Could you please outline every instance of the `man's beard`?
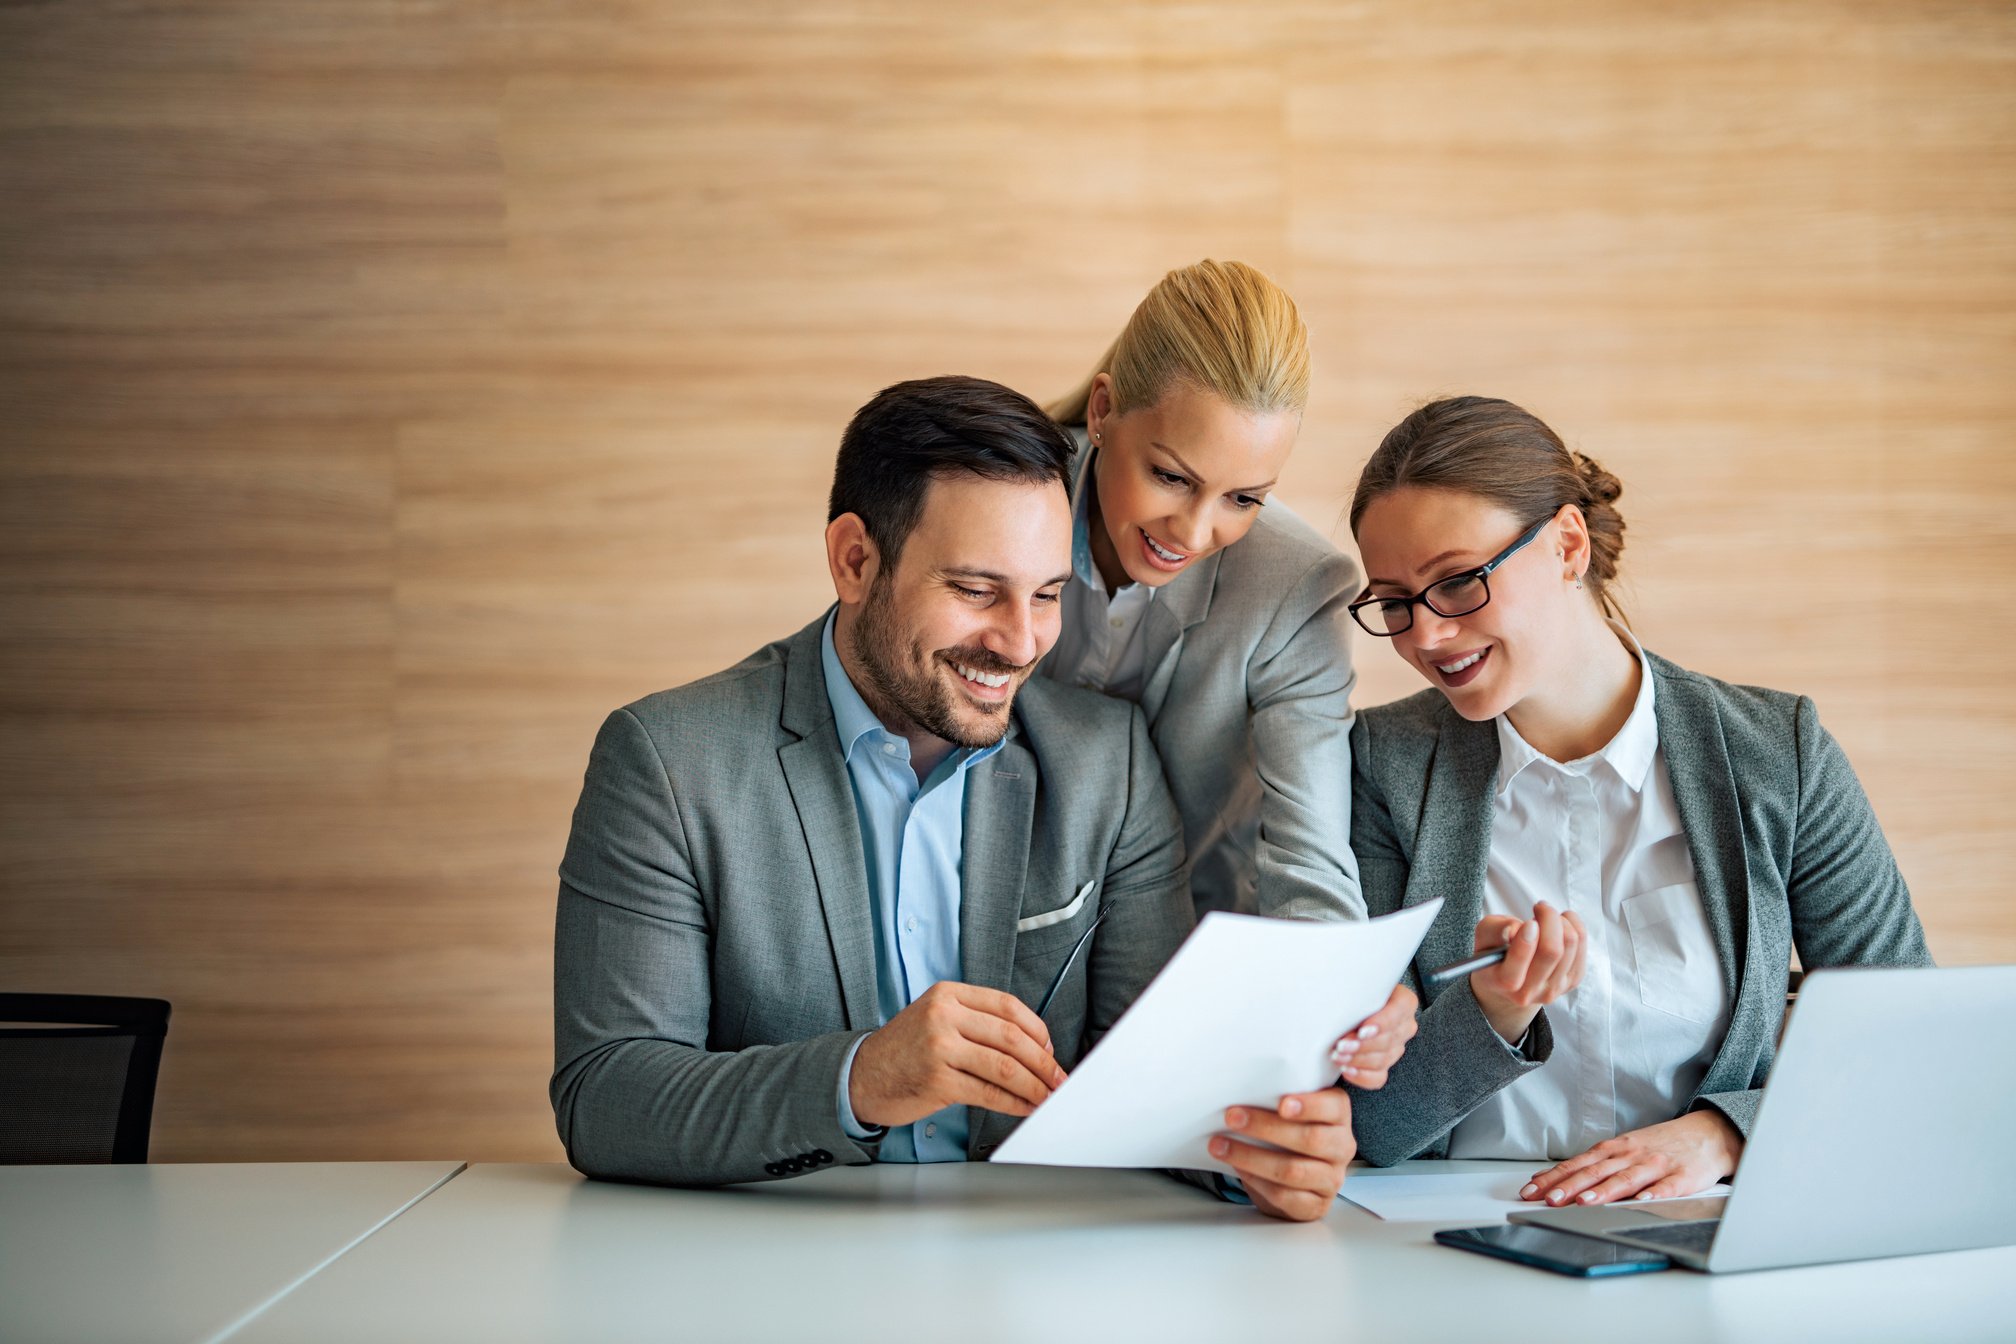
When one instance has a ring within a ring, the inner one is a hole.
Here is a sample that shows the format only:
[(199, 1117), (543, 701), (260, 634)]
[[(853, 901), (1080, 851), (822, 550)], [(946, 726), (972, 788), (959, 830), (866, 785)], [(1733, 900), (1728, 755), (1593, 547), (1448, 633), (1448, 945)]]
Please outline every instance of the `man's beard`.
[[(900, 642), (890, 585), (877, 576), (852, 630), (852, 648), (871, 685), (861, 688), (884, 723), (895, 732), (903, 721), (962, 748), (986, 748), (1001, 740), (1007, 729), (1012, 696), (997, 705), (972, 705), (973, 711), (986, 717), (977, 727), (962, 723), (954, 710), (953, 689), (932, 673), (936, 659), (927, 655), (920, 644), (911, 644), (909, 653), (914, 672), (897, 665), (895, 655)], [(978, 647), (948, 651), (951, 660), (979, 672), (1018, 677), (1024, 669)]]

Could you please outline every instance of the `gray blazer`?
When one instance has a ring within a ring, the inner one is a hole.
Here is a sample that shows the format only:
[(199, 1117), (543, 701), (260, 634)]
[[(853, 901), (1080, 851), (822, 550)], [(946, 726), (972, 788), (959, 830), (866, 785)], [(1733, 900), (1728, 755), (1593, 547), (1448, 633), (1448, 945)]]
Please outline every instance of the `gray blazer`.
[[(549, 1092), (570, 1162), (587, 1175), (689, 1186), (748, 1181), (874, 1158), (874, 1145), (849, 1139), (837, 1116), (838, 1076), (851, 1045), (879, 1025), (867, 870), (857, 817), (822, 675), (821, 619), (721, 673), (614, 711), (595, 742), (560, 873), (555, 953), (555, 1069)], [(959, 934), (966, 981), (1012, 992), (1034, 1006), (1097, 911), (1111, 912), (1046, 1014), (1059, 1063), (1069, 1069), (1140, 992), (1192, 927), (1179, 821), (1138, 709), (1108, 698), (1033, 680), (1017, 695), (1008, 743), (967, 777)], [(985, 1157), (1014, 1126), (1012, 1118), (978, 1110), (971, 1115), (969, 1157)], [(1098, 887), (1074, 917), (1018, 935), (1016, 921), (1067, 906), (1089, 880)]]
[[(1655, 681), (1655, 718), (1732, 1010), (1728, 1032), (1689, 1108), (1714, 1107), (1748, 1135), (1771, 1066), (1794, 950), (1806, 969), (1845, 965), (1930, 965), (1930, 957), (1904, 881), (1854, 771), (1806, 697), (1720, 682), (1647, 654)], [(1434, 689), (1361, 714), (1353, 734), (1356, 778), (1353, 838), (1372, 915), (1442, 897), (1446, 900), (1405, 981), (1422, 993), (1421, 971), (1468, 957), (1482, 911), (1498, 754), (1495, 726), (1464, 720)], [(1381, 1092), (1352, 1091), (1361, 1156), (1381, 1166), (1419, 1155), (1445, 1156), (1451, 1128), (1492, 1093), (1545, 1062), (1553, 1047), (1544, 1009), (1520, 1052), (1507, 1046), (1488, 1025), (1466, 979), (1424, 1000), (1419, 1033)]]
[[(1245, 539), (1197, 562), (1158, 591), (1143, 617), (1144, 675), (1140, 704), (1182, 818), (1197, 913), (1226, 909), (1288, 918), (1363, 918), (1356, 863), (1342, 819), (1350, 816), (1351, 667), (1346, 606), (1360, 587), (1355, 564), (1282, 504), (1266, 504)], [(1081, 430), (1074, 500), (1085, 490), (1091, 459)], [(1049, 677), (1070, 677), (1052, 655), (1039, 669)], [(1067, 605), (1084, 597), (1075, 584), (1066, 589)]]

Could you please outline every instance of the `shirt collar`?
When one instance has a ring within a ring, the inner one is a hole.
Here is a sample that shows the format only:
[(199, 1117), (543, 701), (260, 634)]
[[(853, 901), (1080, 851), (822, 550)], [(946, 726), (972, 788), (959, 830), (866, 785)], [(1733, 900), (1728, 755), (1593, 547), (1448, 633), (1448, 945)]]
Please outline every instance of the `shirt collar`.
[[(1098, 570), (1092, 553), (1089, 508), (1093, 491), (1092, 472), (1097, 450), (1087, 444), (1082, 433), (1073, 433), (1080, 446), (1080, 454), (1073, 498), (1073, 536), (1072, 567), (1075, 576), (1092, 592), (1111, 596)], [(1149, 588), (1145, 592), (1150, 601), (1159, 589)], [(1141, 585), (1129, 583), (1119, 591), (1126, 591)]]
[(1499, 745), (1497, 792), (1502, 795), (1525, 768), (1538, 762), (1576, 773), (1585, 773), (1599, 764), (1606, 764), (1633, 793), (1641, 792), (1659, 748), (1654, 702), (1654, 677), (1641, 645), (1627, 627), (1613, 620), (1608, 622), (1640, 664), (1640, 685), (1631, 712), (1613, 739), (1597, 752), (1570, 762), (1556, 763), (1526, 742), (1503, 714), (1494, 719)]
[[(889, 731), (867, 704), (838, 659), (834, 635), (837, 609), (827, 617), (821, 636), (821, 656), (825, 684), (845, 762), (850, 762), (858, 744), (865, 737), (899, 745), (902, 759), (909, 760), (909, 744), (905, 739)], [(997, 753), (1006, 742), (1004, 737), (985, 749), (956, 748), (948, 759), (961, 771)]]
[(844, 758), (850, 761), (856, 745), (862, 737), (874, 733), (891, 736), (865, 702), (838, 659), (834, 636), (836, 613), (830, 613), (824, 626), (821, 643), (824, 680)]

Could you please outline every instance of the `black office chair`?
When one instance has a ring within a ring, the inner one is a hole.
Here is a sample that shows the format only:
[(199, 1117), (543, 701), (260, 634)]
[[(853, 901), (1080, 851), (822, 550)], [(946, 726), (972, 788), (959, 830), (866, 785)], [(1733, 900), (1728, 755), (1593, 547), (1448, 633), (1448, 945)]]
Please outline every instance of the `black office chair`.
[(171, 1005), (159, 999), (49, 994), (0, 994), (0, 1164), (145, 1163), (147, 1156), (156, 1081)]

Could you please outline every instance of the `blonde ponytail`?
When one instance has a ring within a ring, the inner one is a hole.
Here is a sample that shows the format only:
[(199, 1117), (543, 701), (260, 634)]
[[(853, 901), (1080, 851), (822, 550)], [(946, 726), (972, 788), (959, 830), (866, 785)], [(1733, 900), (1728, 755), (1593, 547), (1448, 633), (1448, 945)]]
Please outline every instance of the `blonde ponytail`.
[(1137, 307), (1123, 331), (1094, 370), (1075, 391), (1045, 409), (1056, 422), (1073, 428), (1085, 423), (1091, 389), (1100, 371), (1112, 378), (1116, 415), (1156, 402), (1174, 381), (1185, 381), (1221, 397), (1236, 408), (1251, 412), (1302, 411), (1307, 403), (1309, 373), (1306, 329), (1291, 298), (1261, 272), (1242, 263), (1206, 260), (1168, 273)]

